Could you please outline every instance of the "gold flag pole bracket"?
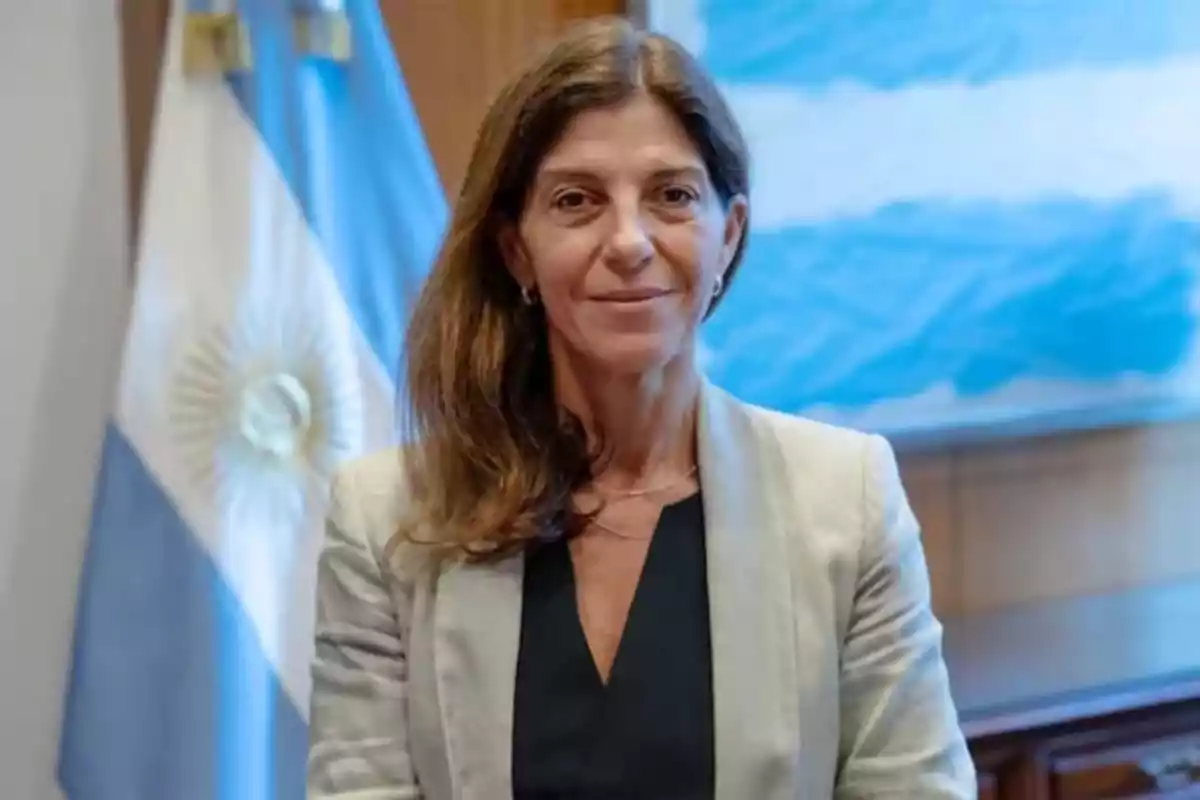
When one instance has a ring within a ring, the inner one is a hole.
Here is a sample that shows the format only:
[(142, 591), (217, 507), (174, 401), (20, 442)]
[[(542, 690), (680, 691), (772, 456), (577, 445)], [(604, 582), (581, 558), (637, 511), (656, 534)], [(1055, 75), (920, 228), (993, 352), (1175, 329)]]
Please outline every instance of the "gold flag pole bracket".
[(246, 25), (236, 12), (188, 12), (185, 19), (183, 47), (183, 71), (188, 76), (219, 75), (247, 71), (253, 68), (253, 60), (250, 36)]
[(294, 12), (293, 25), (297, 53), (302, 56), (319, 58), (342, 63), (349, 61), (353, 52), (352, 34), (350, 21), (344, 11), (318, 8), (310, 8)]

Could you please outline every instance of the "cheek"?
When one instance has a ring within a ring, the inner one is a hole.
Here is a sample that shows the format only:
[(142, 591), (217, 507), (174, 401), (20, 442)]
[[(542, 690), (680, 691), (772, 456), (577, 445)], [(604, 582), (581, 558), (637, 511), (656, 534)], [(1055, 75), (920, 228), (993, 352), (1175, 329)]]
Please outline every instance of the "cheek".
[(703, 219), (692, 223), (674, 226), (660, 238), (663, 254), (671, 267), (694, 298), (696, 305), (705, 305), (721, 267), (722, 238), (719, 231), (714, 231), (712, 224)]
[(531, 268), (541, 302), (552, 325), (564, 331), (579, 327), (580, 302), (585, 293), (586, 280), (592, 260), (592, 249), (587, 238), (576, 231), (557, 230), (551, 235), (531, 239), (526, 243)]
[(526, 241), (533, 276), (542, 294), (559, 293), (582, 280), (588, 269), (590, 249), (587, 238), (572, 230), (558, 230), (551, 233), (530, 236)]

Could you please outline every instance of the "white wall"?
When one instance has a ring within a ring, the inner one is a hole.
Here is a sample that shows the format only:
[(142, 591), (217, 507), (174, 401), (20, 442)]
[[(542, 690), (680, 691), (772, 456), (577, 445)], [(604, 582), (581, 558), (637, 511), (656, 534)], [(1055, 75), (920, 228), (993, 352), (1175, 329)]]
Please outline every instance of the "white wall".
[(114, 388), (127, 300), (126, 205), (121, 119), (118, 25), (115, 0), (36, 0), (5, 3), (0, 35), (0, 603), (0, 796), (6, 800), (48, 800), (59, 797), (54, 772), (62, 694), (69, 654), (76, 581), (84, 546), (94, 472), (103, 426)]

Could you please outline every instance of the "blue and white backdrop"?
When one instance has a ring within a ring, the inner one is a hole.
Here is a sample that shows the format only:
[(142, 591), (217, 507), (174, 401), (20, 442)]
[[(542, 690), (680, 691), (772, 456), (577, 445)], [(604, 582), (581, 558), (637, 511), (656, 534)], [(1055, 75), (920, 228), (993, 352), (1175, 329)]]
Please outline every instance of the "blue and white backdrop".
[(752, 238), (744, 269), (704, 334), (709, 374), (751, 401), (882, 431), (902, 440), (934, 440), (1173, 418), (1200, 410), (1198, 222), (1200, 218), (1200, 4), (1192, 0), (841, 0), (647, 0), (650, 26), (678, 38), (715, 73), (748, 135), (753, 153)]

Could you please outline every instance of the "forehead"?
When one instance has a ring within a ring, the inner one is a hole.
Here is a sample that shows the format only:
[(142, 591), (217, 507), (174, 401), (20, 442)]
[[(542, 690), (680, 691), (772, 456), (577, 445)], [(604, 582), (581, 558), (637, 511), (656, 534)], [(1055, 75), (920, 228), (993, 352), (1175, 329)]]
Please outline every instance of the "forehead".
[(676, 116), (660, 101), (641, 91), (628, 100), (616, 106), (583, 111), (572, 120), (559, 140), (543, 160), (539, 169), (540, 173), (568, 170), (611, 170), (618, 167), (643, 166), (705, 169), (702, 157)]

